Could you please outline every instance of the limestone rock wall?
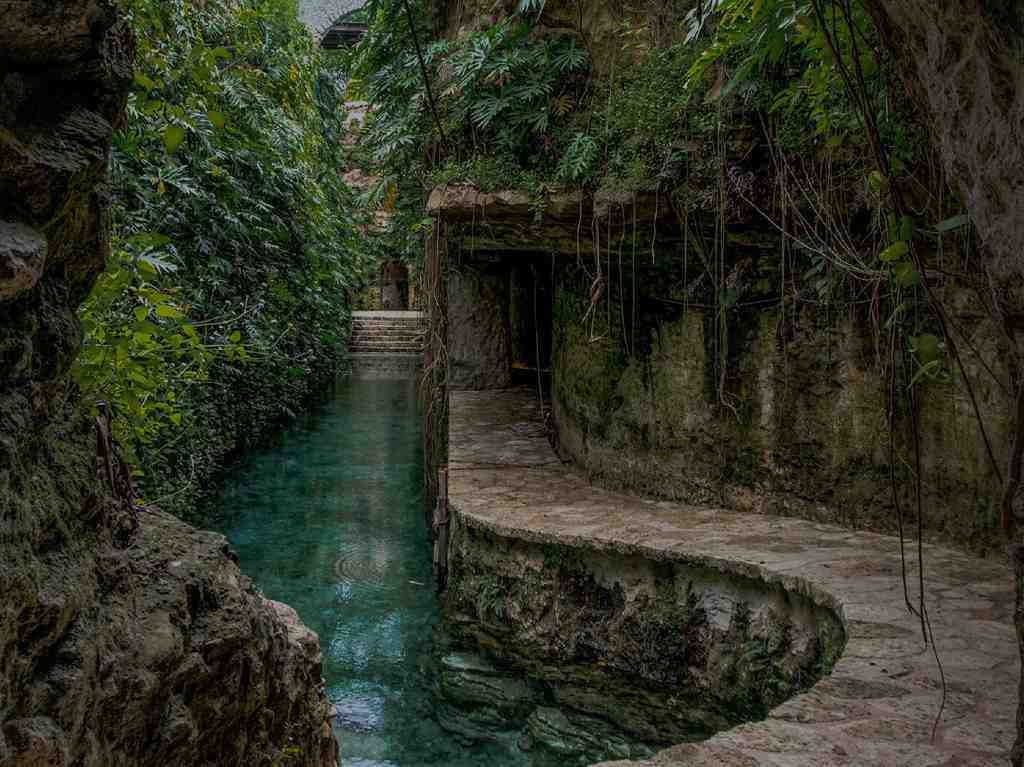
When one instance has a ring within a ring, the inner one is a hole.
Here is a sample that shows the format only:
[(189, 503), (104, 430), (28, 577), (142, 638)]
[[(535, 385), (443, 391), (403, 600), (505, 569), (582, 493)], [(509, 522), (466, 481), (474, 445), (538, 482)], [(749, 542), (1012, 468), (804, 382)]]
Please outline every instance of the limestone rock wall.
[(318, 641), (287, 607), (266, 602), (241, 575), (223, 537), (197, 531), (155, 510), (132, 508), (121, 465), (102, 423), (83, 411), (67, 371), (82, 342), (76, 310), (104, 266), (110, 245), (107, 165), (112, 132), (123, 119), (124, 87), (131, 78), (134, 45), (111, 0), (72, 0), (60, 3), (0, 3), (4, 18), (0, 31), (0, 595), (0, 763), (6, 766), (79, 765), (83, 767), (289, 764), (326, 767), (338, 762), (321, 683)]
[[(439, 188), (431, 195), (427, 210), (444, 223), (451, 262), (515, 265), (534, 253), (555, 259), (552, 317), (553, 420), (560, 453), (597, 481), (659, 497), (818, 520), (892, 533), (897, 530), (899, 513), (893, 500), (890, 464), (888, 373), (879, 352), (878, 324), (863, 301), (822, 306), (811, 282), (789, 273), (792, 296), (783, 308), (778, 289), (786, 268), (778, 235), (747, 206), (729, 218), (723, 274), (736, 304), (727, 310), (724, 333), (716, 321), (714, 289), (697, 249), (716, 225), (710, 213), (691, 215), (689, 236), (656, 191), (586, 196), (571, 190), (549, 190), (540, 217), (534, 216), (526, 194), (510, 191), (488, 195), (464, 185)], [(966, 388), (956, 373), (922, 386), (921, 430), (925, 536), (980, 553), (1001, 552), (1000, 495)], [(973, 351), (963, 354), (990, 442), (1003, 463), (1012, 421), (1008, 338), (975, 295), (952, 281), (935, 287)], [(895, 477), (906, 522), (914, 521), (908, 465), (912, 450), (906, 407), (899, 408), (893, 448), (897, 456)], [(451, 370), (471, 368), (482, 349), (460, 342), (461, 317), (472, 313), (464, 308), (450, 311)], [(479, 312), (495, 304), (463, 293), (457, 300)]]
[[(871, 317), (853, 310), (835, 318), (810, 305), (794, 311), (772, 303), (761, 307), (756, 293), (744, 299), (753, 306), (729, 312), (729, 333), (719, 334), (713, 309), (665, 303), (669, 291), (643, 268), (637, 280), (637, 302), (612, 303), (611, 322), (600, 316), (596, 330), (580, 320), (590, 306), (590, 282), (563, 261), (556, 290), (553, 407), (559, 451), (597, 481), (663, 498), (815, 520), (890, 533), (896, 532), (899, 518), (889, 468), (888, 378), (878, 354)], [(924, 385), (920, 421), (925, 537), (982, 553), (995, 554), (1003, 549), (999, 512), (1000, 486), (992, 472), (967, 392), (956, 377)], [(1001, 460), (1008, 440), (1010, 403), (1006, 392), (987, 375), (978, 359), (967, 359), (981, 413)], [(964, 298), (958, 322), (995, 375), (1008, 380), (1002, 334)], [(906, 523), (917, 533), (908, 462), (913, 454), (909, 421), (903, 409), (898, 413), (893, 446), (897, 456), (895, 479)], [(776, 261), (768, 253), (761, 260), (769, 271)], [(747, 279), (756, 282), (758, 265)], [(624, 293), (632, 294), (628, 276)]]

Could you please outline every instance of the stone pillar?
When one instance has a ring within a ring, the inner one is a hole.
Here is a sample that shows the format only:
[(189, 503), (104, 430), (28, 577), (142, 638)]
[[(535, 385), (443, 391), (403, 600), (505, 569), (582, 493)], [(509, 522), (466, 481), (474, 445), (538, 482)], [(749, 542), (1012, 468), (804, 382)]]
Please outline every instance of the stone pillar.
[(495, 263), (475, 263), (451, 266), (448, 279), (449, 317), (448, 350), (450, 387), (454, 389), (473, 389), (478, 390), (507, 388), (511, 381), (511, 337), (509, 315), (510, 276), (507, 266)]
[(393, 260), (384, 263), (381, 268), (381, 309), (388, 311), (404, 311), (409, 309), (409, 276), (408, 269), (402, 262)]

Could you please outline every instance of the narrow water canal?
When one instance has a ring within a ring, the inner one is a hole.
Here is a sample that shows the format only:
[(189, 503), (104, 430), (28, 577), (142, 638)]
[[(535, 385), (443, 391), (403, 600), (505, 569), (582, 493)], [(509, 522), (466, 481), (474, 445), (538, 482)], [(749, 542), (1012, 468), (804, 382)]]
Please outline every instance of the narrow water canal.
[(422, 469), (420, 430), (414, 381), (347, 381), (340, 383), (333, 399), (287, 432), (278, 447), (246, 457), (231, 475), (220, 498), (202, 523), (225, 534), (239, 555), (243, 570), (269, 598), (287, 602), (321, 638), (328, 695), (338, 710), (335, 727), (340, 741), (343, 767), (421, 767), (425, 765), (505, 767), (524, 763), (522, 754), (496, 745), (464, 742), (444, 732), (436, 722), (431, 678), (427, 671), (438, 614), (426, 532), (421, 509)]

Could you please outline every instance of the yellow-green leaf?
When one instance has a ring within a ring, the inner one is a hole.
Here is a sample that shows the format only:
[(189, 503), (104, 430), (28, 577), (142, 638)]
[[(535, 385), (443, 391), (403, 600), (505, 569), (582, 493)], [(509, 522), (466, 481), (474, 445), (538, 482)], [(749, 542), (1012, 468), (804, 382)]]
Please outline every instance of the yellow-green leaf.
[(223, 112), (216, 110), (208, 110), (208, 118), (213, 126), (218, 129), (223, 129), (226, 123), (226, 118)]
[(156, 87), (156, 83), (150, 78), (142, 72), (134, 72), (134, 83), (148, 92)]
[(909, 252), (909, 247), (905, 241), (898, 241), (884, 250), (879, 257), (882, 262), (893, 262), (898, 260)]
[(920, 275), (911, 262), (897, 262), (891, 266), (892, 273), (897, 283), (903, 287), (913, 287), (920, 284)]
[(923, 334), (912, 338), (912, 346), (915, 354), (923, 365), (932, 362), (939, 358), (940, 348), (940, 342), (938, 337), (932, 334)]
[(186, 136), (186, 129), (177, 125), (170, 125), (165, 130), (163, 134), (163, 141), (168, 152), (173, 153), (178, 149), (183, 142)]
[(180, 318), (184, 316), (180, 310), (173, 306), (166, 304), (164, 304), (157, 307), (155, 311), (158, 317), (165, 318)]

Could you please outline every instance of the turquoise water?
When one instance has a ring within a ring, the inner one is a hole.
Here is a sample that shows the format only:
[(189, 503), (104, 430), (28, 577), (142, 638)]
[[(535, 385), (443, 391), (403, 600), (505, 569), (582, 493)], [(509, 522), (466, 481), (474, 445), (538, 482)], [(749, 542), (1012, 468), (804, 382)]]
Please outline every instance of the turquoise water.
[(422, 451), (415, 383), (411, 381), (347, 381), (339, 384), (332, 400), (285, 433), (277, 447), (245, 457), (231, 474), (220, 498), (201, 523), (226, 535), (240, 557), (241, 566), (267, 597), (290, 604), (321, 638), (328, 695), (338, 711), (335, 723), (344, 767), (419, 767), (425, 765), (504, 767), (521, 763), (517, 754), (497, 745), (464, 741), (446, 733), (437, 725), (428, 660), (439, 612), (422, 509)]

